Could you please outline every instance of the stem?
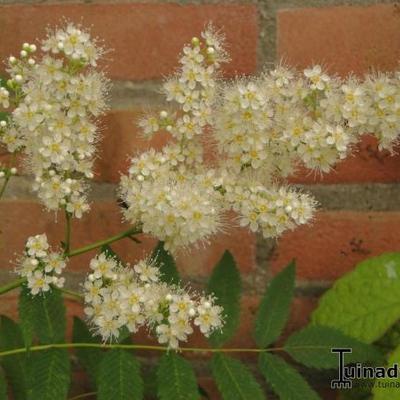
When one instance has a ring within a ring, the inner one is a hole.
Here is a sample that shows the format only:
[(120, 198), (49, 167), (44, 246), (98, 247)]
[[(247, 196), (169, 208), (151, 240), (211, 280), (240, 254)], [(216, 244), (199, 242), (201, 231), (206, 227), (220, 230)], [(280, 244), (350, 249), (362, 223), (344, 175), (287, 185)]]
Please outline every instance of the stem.
[(5, 285), (0, 287), (0, 295), (5, 293), (9, 291), (18, 287), (23, 284), (26, 280), (25, 278), (19, 278)]
[(7, 185), (11, 177), (11, 174), (7, 174), (5, 177), (5, 178), (0, 190), (0, 200), (3, 195), (5, 191)]
[[(8, 169), (5, 176), (5, 179), (1, 187), (0, 192), (0, 199), (1, 199), (4, 193), (8, 183), (10, 180), (12, 175), (11, 173), (11, 169)], [(12, 153), (11, 165), (12, 167), (15, 163), (16, 157), (16, 152)]]
[(71, 251), (67, 253), (67, 257), (72, 257), (88, 252), (92, 250), (114, 242), (129, 236), (141, 233), (141, 230), (136, 228), (131, 228), (127, 230), (120, 233), (116, 235), (100, 241), (95, 242), (86, 246)]
[(96, 392), (87, 392), (89, 393), (84, 393), (73, 397), (68, 400), (75, 400), (82, 399), (88, 397), (94, 396), (98, 393)]
[(81, 294), (71, 290), (63, 288), (58, 289), (64, 294), (66, 298), (80, 302), (83, 302), (83, 295), (81, 295)]
[(65, 233), (64, 252), (65, 255), (69, 253), (70, 251), (71, 231), (71, 215), (66, 209), (65, 212), (65, 220), (66, 218)]
[[(146, 350), (164, 352), (171, 351), (171, 348), (166, 346), (152, 345), (128, 344), (112, 344), (90, 343), (61, 343), (59, 344), (51, 344), (31, 346), (29, 349), (25, 347), (0, 352), (0, 357), (3, 357), (28, 352), (41, 351), (55, 349), (84, 348), (116, 349), (137, 350)], [(178, 351), (187, 352), (232, 353), (256, 353), (271, 352), (284, 351), (283, 347), (277, 348), (262, 349), (254, 348), (208, 348), (186, 347), (181, 347)], [(326, 348), (323, 346), (304, 346), (305, 348)], [(300, 345), (298, 348), (302, 348)]]

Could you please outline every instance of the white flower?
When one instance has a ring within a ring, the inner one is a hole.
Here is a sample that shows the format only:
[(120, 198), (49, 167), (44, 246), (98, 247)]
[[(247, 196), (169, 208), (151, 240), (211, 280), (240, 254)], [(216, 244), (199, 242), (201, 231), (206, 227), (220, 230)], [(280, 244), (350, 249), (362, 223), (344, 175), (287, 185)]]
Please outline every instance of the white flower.
[(3, 108), (8, 108), (10, 104), (9, 101), (9, 94), (8, 90), (3, 87), (0, 87), (0, 104), (1, 104)]
[(112, 279), (115, 275), (114, 270), (117, 265), (116, 259), (107, 257), (106, 254), (102, 253), (91, 260), (90, 267), (93, 271), (93, 275), (95, 279), (106, 278)]
[(311, 82), (311, 88), (315, 90), (315, 89), (320, 90), (324, 90), (330, 80), (330, 77), (326, 74), (322, 72), (322, 70), (321, 66), (317, 65), (316, 64), (313, 68), (304, 70), (304, 74)]
[(26, 277), (28, 287), (33, 295), (50, 290), (50, 284), (60, 288), (64, 286), (65, 278), (60, 276), (66, 265), (66, 260), (63, 254), (55, 252), (50, 252), (50, 248), (45, 234), (43, 234), (29, 237), (26, 243), (24, 255), (20, 261), (16, 271), (21, 277)]
[(36, 270), (32, 275), (28, 276), (27, 281), (28, 288), (31, 290), (31, 294), (34, 295), (39, 294), (37, 293), (45, 292), (50, 290), (50, 283), (52, 283), (52, 277), (45, 275), (42, 271), (38, 270)]
[(47, 254), (47, 250), (49, 249), (49, 245), (48, 243), (46, 234), (40, 234), (42, 235), (38, 235), (28, 238), (26, 245), (27, 250), (27, 254), (31, 257), (44, 258)]

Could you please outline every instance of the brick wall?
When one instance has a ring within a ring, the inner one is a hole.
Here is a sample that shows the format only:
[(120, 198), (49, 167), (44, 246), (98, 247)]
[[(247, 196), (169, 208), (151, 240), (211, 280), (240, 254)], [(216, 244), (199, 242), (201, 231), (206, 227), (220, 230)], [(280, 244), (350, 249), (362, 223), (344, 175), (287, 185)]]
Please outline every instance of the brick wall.
[[(34, 1), (18, 2), (3, 0), (0, 9), (0, 59), (18, 50), (21, 43), (42, 36), (44, 25), (57, 23), (62, 16), (93, 26), (93, 32), (105, 40), (106, 46), (115, 49), (108, 57), (106, 69), (114, 84), (111, 96), (111, 109), (102, 122), (105, 134), (96, 168), (96, 182), (93, 186), (93, 207), (91, 213), (73, 224), (73, 247), (106, 237), (123, 229), (114, 195), (120, 172), (126, 170), (128, 155), (152, 146), (161, 147), (167, 139), (161, 136), (149, 143), (141, 140), (133, 122), (143, 107), (161, 108), (162, 102), (158, 90), (162, 77), (173, 71), (180, 48), (210, 20), (226, 31), (232, 62), (225, 70), (225, 76), (254, 73), (261, 70), (263, 65), (281, 59), (294, 66), (304, 67), (314, 62), (324, 63), (329, 71), (344, 75), (350, 72), (361, 74), (371, 69), (391, 70), (397, 67), (400, 54), (400, 9), (390, 2), (317, 0), (206, 1), (165, 2), (161, 0), (137, 3), (132, 1), (65, 1), (58, 3), (50, 1)], [(400, 156), (391, 157), (377, 150), (376, 142), (366, 135), (355, 156), (345, 161), (323, 179), (305, 174), (293, 177), (292, 181), (315, 194), (321, 205), (314, 224), (287, 234), (277, 241), (266, 241), (239, 228), (218, 237), (209, 248), (183, 255), (179, 260), (179, 266), (184, 277), (200, 285), (205, 281), (211, 268), (226, 249), (230, 249), (238, 261), (245, 284), (242, 324), (234, 345), (253, 346), (249, 330), (258, 299), (269, 277), (281, 269), (291, 258), (296, 258), (298, 265), (297, 293), (288, 330), (296, 329), (305, 324), (321, 293), (336, 279), (349, 270), (360, 260), (387, 251), (397, 250), (400, 246)], [(9, 281), (15, 254), (21, 252), (26, 236), (46, 232), (56, 244), (63, 236), (63, 219), (61, 215), (55, 224), (53, 215), (44, 212), (30, 192), (27, 177), (19, 176), (13, 181), (0, 205), (0, 282)], [(137, 259), (154, 246), (155, 241), (144, 236), (142, 246), (123, 241), (114, 246), (127, 261)], [(73, 260), (68, 272), (70, 288), (77, 288), (87, 268), (88, 255)], [(8, 295), (8, 301), (0, 301), (0, 313), (16, 315), (15, 292)], [(204, 384), (212, 386), (200, 359), (197, 370)], [(83, 313), (78, 306), (71, 304), (71, 313)]]

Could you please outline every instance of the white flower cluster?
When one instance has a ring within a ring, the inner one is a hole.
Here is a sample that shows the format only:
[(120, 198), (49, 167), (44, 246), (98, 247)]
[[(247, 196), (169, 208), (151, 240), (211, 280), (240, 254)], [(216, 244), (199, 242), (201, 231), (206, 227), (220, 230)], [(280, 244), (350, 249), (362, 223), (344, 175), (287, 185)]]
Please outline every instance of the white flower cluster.
[(305, 224), (312, 219), (313, 213), (315, 206), (315, 200), (307, 194), (301, 193), (284, 186), (278, 187), (274, 186), (266, 187), (254, 176), (245, 176), (225, 184), (226, 193), (225, 198), (232, 205), (232, 209), (238, 213), (241, 226), (248, 226), (252, 232), (261, 231), (264, 237), (278, 237), (286, 230), (293, 229), (298, 225)]
[(164, 84), (164, 91), (168, 101), (173, 102), (181, 109), (179, 113), (161, 111), (159, 117), (149, 116), (139, 122), (146, 137), (165, 129), (177, 142), (164, 147), (161, 152), (149, 151), (132, 160), (129, 175), (121, 178), (121, 195), (128, 207), (124, 213), (126, 219), (141, 226), (144, 232), (152, 234), (165, 242), (165, 248), (172, 251), (179, 247), (191, 245), (200, 240), (205, 240), (220, 230), (222, 226), (221, 214), (224, 206), (223, 197), (217, 189), (218, 183), (217, 172), (202, 167), (203, 151), (200, 136), (211, 121), (216, 91), (216, 81), (220, 64), (228, 59), (222, 47), (222, 39), (210, 26), (202, 35), (201, 39), (193, 38), (191, 44), (184, 47), (180, 61), (181, 67), (175, 75)]
[[(26, 154), (28, 167), (35, 177), (34, 188), (47, 208), (54, 211), (62, 207), (79, 219), (89, 208), (86, 196), (87, 185), (86, 180), (93, 177), (92, 167), (96, 148), (97, 134), (95, 119), (105, 111), (105, 99), (107, 88), (107, 81), (102, 74), (92, 70), (103, 51), (90, 37), (88, 33), (80, 28), (69, 24), (66, 28), (50, 32), (41, 45), (43, 53), (41, 57), (35, 58), (36, 45), (24, 43), (19, 58), (11, 56), (8, 61), (8, 71), (11, 77), (7, 83), (12, 101), (15, 106), (8, 121), (0, 127), (0, 140), (10, 152), (22, 151)], [(6, 97), (1, 91), (0, 95), (4, 105)]]
[[(129, 175), (121, 179), (121, 195), (128, 207), (125, 218), (165, 242), (170, 251), (208, 238), (223, 227), (224, 213), (232, 209), (238, 213), (239, 223), (268, 237), (277, 237), (286, 230), (310, 222), (317, 203), (311, 196), (297, 192), (285, 184), (285, 178), (294, 173), (300, 164), (317, 172), (329, 172), (336, 163), (348, 156), (363, 133), (374, 133), (379, 139), (380, 147), (391, 150), (397, 139), (400, 128), (400, 73), (367, 75), (363, 81), (352, 77), (344, 79), (329, 75), (318, 65), (299, 73), (281, 65), (256, 77), (238, 78), (232, 81), (218, 81), (218, 68), (227, 58), (221, 38), (209, 27), (200, 39), (193, 37), (191, 45), (184, 46), (181, 69), (163, 85), (167, 101), (174, 101), (178, 107), (176, 111), (161, 111), (159, 116), (147, 116), (138, 123), (147, 137), (161, 131), (169, 131), (175, 143), (167, 145), (161, 152), (149, 151), (132, 159)], [(205, 163), (203, 155), (204, 144), (213, 161)]]
[(25, 277), (27, 280), (27, 286), (30, 290), (32, 295), (45, 292), (50, 290), (50, 284), (60, 288), (64, 286), (65, 278), (60, 276), (66, 265), (66, 260), (62, 253), (55, 252), (51, 252), (50, 247), (48, 243), (46, 234), (33, 236), (28, 238), (25, 248), (24, 257), (20, 260), (17, 272), (21, 277)]
[(142, 260), (131, 268), (123, 265), (109, 254), (102, 253), (90, 261), (91, 272), (84, 283), (85, 293), (85, 312), (94, 328), (95, 332), (100, 335), (105, 341), (119, 338), (121, 329), (125, 327), (132, 333), (137, 332), (139, 328), (143, 327), (155, 334), (159, 342), (175, 349), (179, 347), (179, 342), (187, 341), (189, 335), (193, 333), (193, 325), (198, 326), (201, 332), (206, 336), (210, 335), (215, 329), (221, 329), (223, 323), (221, 306), (215, 305), (213, 296), (200, 296), (177, 286), (165, 283), (160, 280), (159, 271), (152, 260)]

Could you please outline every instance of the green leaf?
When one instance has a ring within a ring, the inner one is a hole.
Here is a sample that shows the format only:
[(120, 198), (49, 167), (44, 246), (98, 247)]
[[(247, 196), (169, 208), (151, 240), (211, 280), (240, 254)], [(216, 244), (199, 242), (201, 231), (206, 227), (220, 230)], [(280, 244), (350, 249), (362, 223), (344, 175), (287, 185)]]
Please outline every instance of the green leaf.
[(257, 313), (256, 317), (254, 337), (258, 346), (262, 348), (266, 347), (278, 339), (288, 319), (290, 310), (290, 306), (293, 296), (295, 281), (295, 263), (291, 262), (286, 268), (273, 278), (267, 288)]
[(3, 372), (0, 369), (0, 400), (7, 400), (7, 383), (4, 376)]
[(0, 114), (0, 121), (4, 120), (7, 121), (9, 119), (10, 115), (10, 113), (8, 112), (1, 111)]
[[(27, 377), (26, 358), (24, 353), (3, 357), (1, 363), (4, 369), (6, 377), (12, 389), (15, 400), (26, 400), (28, 383), (27, 382)], [(12, 320), (4, 316), (1, 316), (0, 321), (0, 347), (2, 351), (24, 347), (24, 343), (20, 327)]]
[(120, 349), (114, 349), (106, 353), (100, 367), (98, 393), (98, 400), (137, 400), (143, 398), (143, 381), (140, 372), (140, 366), (138, 361), (129, 353)]
[(212, 372), (218, 388), (224, 400), (258, 400), (266, 398), (260, 386), (246, 366), (238, 360), (221, 354), (215, 354), (212, 359), (211, 364)]
[(31, 353), (29, 363), (31, 389), (30, 391), (29, 400), (65, 400), (68, 393), (70, 382), (70, 365), (68, 351), (64, 349), (52, 349), (50, 350)]
[(197, 400), (201, 398), (198, 390), (195, 374), (192, 367), (189, 362), (182, 357), (173, 352), (167, 353), (161, 358), (157, 373), (158, 395), (161, 400)]
[[(374, 386), (372, 391), (373, 395), (373, 400), (400, 400), (400, 389), (399, 391), (400, 383), (400, 377), (396, 378), (387, 378), (379, 379), (379, 386), (377, 385)], [(400, 345), (391, 354), (388, 360), (387, 367), (393, 367), (393, 364), (400, 364)]]
[(400, 317), (400, 253), (388, 253), (383, 255), (369, 259), (358, 264), (354, 270), (335, 282), (332, 288), (325, 293), (320, 300), (319, 306), (314, 312), (312, 316), (313, 323), (337, 328), (346, 334), (367, 343), (371, 343), (383, 335)]
[(34, 334), (37, 336), (42, 344), (63, 342), (65, 337), (66, 322), (65, 313), (65, 308), (61, 291), (53, 287), (50, 291), (40, 295), (32, 296), (24, 284), (21, 291), (19, 305), (19, 311), (24, 339), (26, 347), (30, 346)]
[(34, 322), (34, 315), (32, 297), (29, 290), (25, 283), (21, 288), (20, 292), (19, 301), (19, 316), (22, 333), (24, 341), (25, 347), (29, 348), (31, 346), (33, 338)]
[(120, 258), (109, 245), (103, 245), (101, 248), (101, 253), (103, 253), (105, 254), (107, 258), (113, 258), (117, 261), (122, 263), (122, 261)]
[(180, 278), (174, 258), (164, 249), (164, 242), (159, 241), (156, 247), (153, 252), (152, 257), (155, 261), (156, 264), (159, 268), (161, 275), (161, 280), (166, 283), (179, 285), (180, 281)]
[(7, 77), (6, 77), (2, 75), (0, 75), (0, 87), (7, 87)]
[(261, 353), (259, 360), (259, 367), (266, 380), (271, 386), (274, 392), (278, 395), (281, 400), (317, 400), (321, 398), (318, 395), (309, 385), (299, 373), (282, 359), (280, 357), (266, 353)]
[(239, 324), (240, 308), (241, 282), (241, 278), (234, 259), (229, 251), (225, 251), (224, 255), (215, 267), (210, 278), (207, 288), (208, 293), (215, 295), (217, 304), (223, 307), (223, 312), (225, 319), (225, 323), (221, 331), (215, 331), (210, 335), (209, 340), (212, 345), (216, 347), (220, 347), (234, 335)]
[[(90, 377), (93, 384), (96, 385), (97, 380), (99, 371), (99, 367), (103, 358), (105, 354), (101, 349), (95, 348), (76, 348), (75, 351), (79, 361), (88, 373)], [(93, 336), (86, 325), (80, 318), (74, 317), (73, 324), (73, 343), (101, 343), (100, 339)]]
[(383, 357), (377, 348), (371, 345), (363, 343), (356, 339), (350, 337), (335, 329), (328, 327), (310, 325), (289, 337), (283, 348), (297, 361), (309, 367), (318, 368), (337, 368), (338, 364), (338, 355), (331, 352), (331, 348), (351, 348), (353, 352), (345, 355), (345, 363), (372, 361), (382, 361)]

